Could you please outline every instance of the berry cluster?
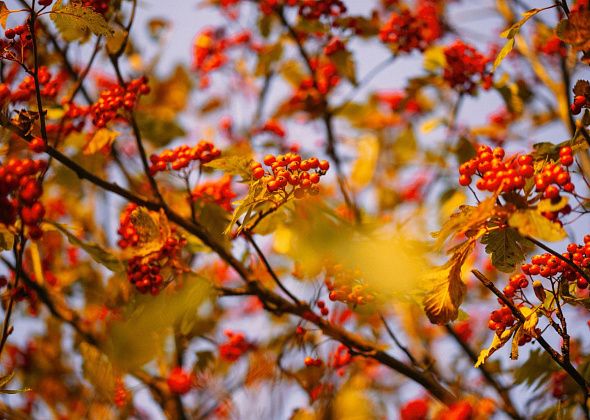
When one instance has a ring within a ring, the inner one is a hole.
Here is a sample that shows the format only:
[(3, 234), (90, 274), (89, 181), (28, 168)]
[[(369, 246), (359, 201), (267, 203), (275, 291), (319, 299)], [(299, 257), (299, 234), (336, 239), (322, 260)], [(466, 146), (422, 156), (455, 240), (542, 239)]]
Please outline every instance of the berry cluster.
[(294, 90), (293, 94), (288, 103), (291, 108), (296, 109), (301, 109), (314, 110), (320, 108), (324, 103), (324, 96), (339, 84), (341, 79), (336, 66), (331, 60), (326, 60), (312, 59), (311, 64), (312, 69), (316, 78), (310, 77), (306, 78), (301, 81), (298, 87)]
[(109, 6), (110, 0), (84, 0), (83, 2), (83, 6), (86, 7), (93, 9), (96, 12), (103, 15), (107, 13)]
[[(262, 168), (262, 164), (257, 162), (253, 163), (251, 167), (253, 179), (260, 180), (266, 185), (268, 193), (283, 192), (289, 194), (293, 193), (295, 198), (303, 198), (308, 193), (314, 195), (320, 192), (317, 185), (320, 181), (320, 177), (326, 174), (329, 167), (329, 162), (325, 160), (321, 161), (314, 157), (306, 160), (302, 160), (301, 156), (295, 153), (289, 153), (282, 155), (269, 155), (265, 156), (263, 161), (265, 165), (270, 167), (271, 171), (266, 171)], [(286, 190), (289, 185), (292, 187), (290, 191)]]
[(299, 9), (298, 11), (299, 15), (305, 19), (316, 20), (321, 18), (338, 17), (346, 13), (347, 9), (344, 3), (340, 0), (326, 0), (322, 1), (312, 0), (299, 0)]
[(8, 226), (15, 224), (18, 215), (27, 229), (26, 234), (32, 239), (38, 239), (44, 234), (39, 225), (45, 214), (45, 208), (39, 200), (43, 191), (42, 186), (38, 178), (39, 174), (43, 173), (47, 167), (47, 163), (41, 160), (21, 159), (11, 158), (4, 165), (0, 165), (0, 223)]
[(131, 215), (138, 207), (138, 205), (134, 203), (129, 203), (121, 214), (120, 217), (120, 225), (117, 231), (120, 237), (117, 243), (120, 248), (125, 249), (130, 246), (135, 247), (139, 242), (140, 237), (138, 232), (133, 224), (131, 219)]
[[(589, 288), (587, 280), (576, 271), (566, 262), (549, 253), (542, 254), (533, 256), (530, 263), (523, 264), (521, 268), (523, 273), (530, 276), (534, 276), (539, 275), (545, 278), (552, 278), (559, 275), (564, 280), (570, 282), (575, 281), (578, 288), (583, 289)], [(571, 260), (574, 264), (582, 269), (586, 269), (590, 268), (590, 235), (584, 236), (584, 244), (569, 243), (567, 247), (567, 251), (561, 255), (565, 258)]]
[(476, 88), (479, 82), (482, 82), (485, 89), (491, 87), (492, 77), (486, 70), (487, 65), (491, 62), (491, 58), (487, 57), (480, 53), (473, 47), (459, 40), (448, 46), (444, 48), (444, 54), (446, 62), (443, 74), (443, 78), (452, 88), (457, 90), (462, 93), (475, 94)]
[(482, 177), (477, 181), (476, 186), (479, 190), (494, 192), (500, 188), (503, 193), (524, 188), (526, 178), (530, 178), (534, 175), (533, 158), (529, 155), (524, 155), (504, 160), (505, 152), (503, 148), (499, 147), (492, 150), (488, 145), (482, 145), (477, 149), (477, 156), (464, 163), (459, 168), (459, 185), (466, 186), (471, 185), (473, 174)]
[(375, 97), (379, 103), (383, 104), (389, 108), (392, 112), (406, 112), (409, 114), (417, 114), (423, 111), (421, 104), (414, 95), (409, 95), (403, 91), (389, 91), (391, 92), (382, 91), (376, 93)]
[(332, 301), (338, 301), (353, 305), (363, 305), (374, 301), (375, 296), (368, 288), (361, 278), (361, 274), (359, 270), (355, 270), (347, 269), (340, 264), (328, 265), (327, 267), (324, 282), (329, 292), (329, 299)]
[(504, 294), (509, 298), (513, 298), (517, 290), (527, 288), (529, 283), (525, 275), (521, 273), (513, 274), (509, 279), (509, 283), (503, 290)]
[[(38, 72), (38, 78), (40, 86), (40, 92), (43, 97), (50, 98), (55, 98), (68, 77), (66, 72), (60, 72), (53, 78), (47, 67), (41, 66)], [(27, 76), (24, 77), (16, 90), (11, 93), (11, 101), (16, 102), (27, 101), (31, 99), (35, 92), (35, 84), (33, 76)]]
[(327, 316), (329, 314), (329, 310), (324, 301), (322, 300), (318, 300), (316, 304), (318, 308), (319, 310), (320, 308), (320, 312), (323, 316)]
[(410, 52), (415, 49), (423, 51), (442, 35), (442, 26), (439, 20), (436, 6), (429, 2), (425, 2), (419, 5), (414, 13), (408, 9), (393, 13), (385, 24), (380, 28), (379, 35), (382, 42), (392, 44), (397, 51), (404, 52)]
[(158, 155), (154, 154), (150, 156), (151, 165), (149, 170), (152, 175), (162, 171), (171, 170), (177, 171), (188, 167), (194, 161), (198, 161), (202, 163), (207, 163), (220, 156), (221, 151), (215, 147), (212, 143), (202, 140), (195, 147), (190, 147), (186, 145), (182, 145), (172, 150), (166, 150)]
[[(548, 163), (535, 177), (535, 187), (537, 191), (543, 193), (543, 197), (554, 200), (559, 200), (561, 191), (571, 193), (576, 189), (571, 180), (570, 174), (566, 167), (573, 165), (573, 158), (571, 148), (566, 146), (561, 148), (559, 152), (560, 156), (559, 162), (564, 166), (553, 163)], [(554, 220), (557, 218), (557, 212), (546, 213), (545, 216)], [(567, 214), (571, 210), (569, 206), (561, 211)]]
[(345, 44), (339, 37), (335, 36), (331, 38), (330, 38), (326, 45), (325, 46), (323, 51), (325, 55), (329, 56), (334, 54), (345, 49)]
[(130, 283), (134, 285), (140, 293), (150, 293), (157, 296), (163, 285), (163, 278), (160, 272), (164, 264), (177, 255), (182, 247), (186, 244), (186, 239), (181, 237), (169, 236), (166, 240), (161, 249), (153, 253), (146, 257), (135, 256), (128, 261), (127, 274)]
[(231, 183), (231, 176), (226, 175), (219, 179), (200, 183), (192, 192), (191, 197), (194, 203), (198, 201), (203, 202), (215, 203), (230, 213), (233, 209), (232, 200), (236, 197), (236, 193), (232, 190)]
[(252, 35), (247, 31), (241, 32), (231, 37), (224, 37), (224, 31), (207, 28), (197, 35), (193, 44), (193, 67), (194, 71), (198, 72), (200, 77), (200, 88), (206, 88), (210, 85), (209, 73), (223, 66), (228, 60), (227, 53), (230, 48), (236, 46), (249, 43)]
[(253, 345), (247, 341), (243, 333), (234, 332), (230, 330), (226, 330), (224, 333), (228, 340), (225, 342), (219, 345), (220, 356), (224, 361), (232, 362), (237, 360), (245, 353), (253, 348)]
[(170, 372), (168, 376), (166, 381), (169, 389), (173, 394), (183, 395), (189, 392), (193, 385), (193, 379), (191, 375), (182, 369), (182, 367), (174, 367)]
[(7, 40), (14, 40), (18, 36), (21, 40), (26, 40), (27, 42), (31, 40), (31, 36), (29, 27), (26, 23), (15, 27), (6, 29), (4, 34)]
[(98, 100), (90, 108), (90, 112), (94, 126), (101, 128), (106, 126), (109, 121), (121, 116), (119, 112), (123, 109), (130, 111), (134, 108), (140, 95), (145, 95), (149, 93), (150, 89), (148, 85), (148, 80), (145, 76), (137, 79), (132, 80), (123, 87), (117, 85), (109, 89), (102, 91)]
[(573, 102), (570, 107), (572, 114), (577, 115), (582, 111), (582, 108), (586, 108), (590, 107), (590, 100), (584, 95), (577, 95), (576, 97), (575, 95)]
[(346, 346), (341, 343), (336, 349), (330, 356), (331, 361), (330, 365), (336, 369), (341, 369), (350, 364), (352, 360), (352, 356)]
[(312, 358), (311, 356), (307, 356), (304, 360), (304, 363), (306, 367), (319, 367), (323, 365), (323, 361), (319, 358)]
[(549, 56), (553, 56), (555, 55), (563, 57), (567, 56), (567, 50), (566, 45), (556, 34), (552, 34), (536, 44), (537, 49), (542, 53)]
[[(516, 319), (509, 308), (503, 304), (500, 308), (495, 310), (491, 312), (489, 321), (488, 322), (488, 328), (496, 332), (499, 337), (506, 329), (512, 327), (516, 321)], [(531, 341), (534, 337), (527, 333), (523, 333), (520, 337), (518, 341), (518, 346), (523, 346)], [(540, 334), (541, 330), (536, 329), (535, 333)]]
[(118, 408), (122, 408), (126, 405), (129, 400), (129, 393), (124, 384), (123, 380), (119, 377), (115, 379), (115, 384), (113, 400), (115, 404)]
[(274, 134), (278, 137), (283, 138), (287, 135), (285, 129), (282, 124), (278, 121), (274, 119), (269, 119), (260, 127), (259, 131), (262, 132), (268, 132)]

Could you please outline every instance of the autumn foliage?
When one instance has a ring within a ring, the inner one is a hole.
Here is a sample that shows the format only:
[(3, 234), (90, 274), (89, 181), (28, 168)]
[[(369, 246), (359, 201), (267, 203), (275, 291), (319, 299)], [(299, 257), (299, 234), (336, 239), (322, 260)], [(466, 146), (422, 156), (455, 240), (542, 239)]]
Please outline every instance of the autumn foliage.
[[(442, 420), (590, 418), (590, 231), (586, 214), (590, 205), (590, 8), (587, 0), (557, 0), (528, 5), (527, 1), (395, 0), (194, 0), (191, 7), (218, 16), (209, 25), (188, 27), (192, 43), (167, 43), (177, 22), (160, 17), (149, 18), (138, 0), (0, 0), (0, 292), (3, 310), (0, 344), (0, 412), (3, 418), (172, 418), (365, 419)], [(184, 60), (172, 64), (160, 58), (164, 48), (182, 50)], [(152, 2), (155, 9), (165, 10), (168, 2)]]

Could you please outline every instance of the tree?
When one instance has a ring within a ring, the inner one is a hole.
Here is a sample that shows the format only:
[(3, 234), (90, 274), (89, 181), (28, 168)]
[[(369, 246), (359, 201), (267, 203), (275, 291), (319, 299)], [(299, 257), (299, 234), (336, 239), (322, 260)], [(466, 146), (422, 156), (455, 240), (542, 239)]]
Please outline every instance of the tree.
[[(357, 14), (355, 4), (336, 0), (209, 0), (204, 3), (227, 22), (221, 26), (195, 29), (190, 65), (179, 64), (167, 74), (157, 71), (158, 52), (172, 23), (156, 17), (148, 22), (149, 40), (140, 33), (137, 0), (1, 1), (0, 122), (0, 279), (4, 316), (0, 340), (0, 393), (9, 394), (0, 405), (5, 417), (108, 418), (153, 415), (174, 418), (252, 417), (254, 410), (266, 418), (326, 418), (485, 419), (495, 415), (513, 418), (589, 418), (589, 329), (590, 235), (586, 219), (590, 171), (590, 83), (583, 79), (590, 57), (590, 7), (587, 0), (549, 2), (533, 10), (523, 1), (500, 1), (472, 9), (459, 2), (432, 0), (368, 2), (369, 13)], [(463, 25), (476, 17), (493, 17), (502, 34), (492, 33), (493, 46), (477, 40)], [(398, 90), (386, 82), (373, 85), (375, 77), (421, 62)], [(364, 48), (376, 48), (383, 60), (361, 75)], [(503, 102), (500, 110), (489, 109), (494, 100)], [(199, 141), (191, 132), (207, 133)]]

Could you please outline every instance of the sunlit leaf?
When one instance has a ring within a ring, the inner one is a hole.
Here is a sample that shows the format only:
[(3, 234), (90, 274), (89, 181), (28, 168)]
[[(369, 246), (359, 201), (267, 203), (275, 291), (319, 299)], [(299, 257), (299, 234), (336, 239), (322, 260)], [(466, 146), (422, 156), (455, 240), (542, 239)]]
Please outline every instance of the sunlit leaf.
[(378, 138), (374, 135), (368, 134), (356, 140), (357, 154), (357, 158), (351, 170), (350, 179), (351, 185), (357, 189), (361, 189), (367, 185), (372, 179), (375, 169), (379, 152), (379, 143)]
[(7, 7), (4, 1), (0, 1), (0, 24), (4, 30), (5, 28), (6, 30), (7, 21), (9, 14), (10, 16), (11, 11)]
[(96, 12), (91, 7), (85, 7), (77, 3), (70, 2), (66, 5), (62, 5), (62, 0), (58, 0), (54, 5), (51, 12), (51, 18), (64, 38), (69, 41), (73, 41), (80, 38), (75, 33), (83, 33), (90, 32), (94, 34), (107, 37), (111, 36), (113, 32), (102, 15)]
[(110, 151), (111, 146), (118, 137), (120, 133), (116, 131), (105, 128), (101, 128), (96, 131), (85, 146), (82, 153), (89, 155), (100, 151), (105, 153)]
[(488, 348), (481, 351), (478, 358), (477, 362), (475, 364), (476, 368), (484, 364), (491, 355), (495, 352), (501, 348), (509, 341), (513, 334), (520, 325), (518, 324), (511, 328), (506, 330), (502, 332), (501, 337), (496, 334), (493, 335), (493, 339), (491, 344)]
[(70, 243), (81, 248), (85, 251), (98, 263), (105, 266), (105, 267), (114, 272), (119, 272), (124, 271), (124, 266), (120, 259), (116, 257), (113, 253), (107, 250), (101, 246), (95, 243), (82, 241), (69, 231), (62, 225), (55, 222), (47, 222), (66, 235)]
[(508, 221), (510, 226), (515, 227), (522, 236), (529, 236), (540, 240), (549, 241), (558, 241), (567, 237), (567, 234), (563, 228), (558, 224), (547, 219), (536, 209), (525, 209), (523, 210), (519, 210), (512, 214)]
[(466, 290), (466, 286), (461, 276), (462, 267), (466, 259), (474, 248), (475, 244), (474, 240), (468, 240), (456, 248), (450, 260), (444, 265), (436, 268), (427, 275), (426, 281), (434, 283), (433, 288), (427, 293), (424, 299), (424, 309), (430, 321), (435, 324), (443, 325), (453, 320), (457, 319), (459, 307), (463, 300)]
[(0, 224), (0, 251), (5, 250), (12, 250), (14, 242), (14, 235), (7, 229), (4, 227), (5, 226)]
[(526, 241), (515, 229), (508, 227), (504, 228), (495, 228), (486, 233), (481, 239), (481, 243), (487, 246), (485, 248), (486, 253), (491, 254), (492, 264), (499, 270), (508, 273), (513, 272), (518, 265), (521, 264), (525, 257)]

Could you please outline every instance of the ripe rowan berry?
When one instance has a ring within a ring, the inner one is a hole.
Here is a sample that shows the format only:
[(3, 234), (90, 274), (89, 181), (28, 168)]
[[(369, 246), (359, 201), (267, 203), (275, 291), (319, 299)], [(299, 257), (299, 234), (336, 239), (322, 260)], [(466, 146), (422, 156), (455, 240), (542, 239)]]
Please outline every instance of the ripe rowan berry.
[(176, 394), (183, 395), (189, 392), (192, 387), (192, 379), (191, 375), (183, 370), (182, 367), (174, 367), (170, 372), (167, 378), (166, 382), (169, 388), (170, 392)]

